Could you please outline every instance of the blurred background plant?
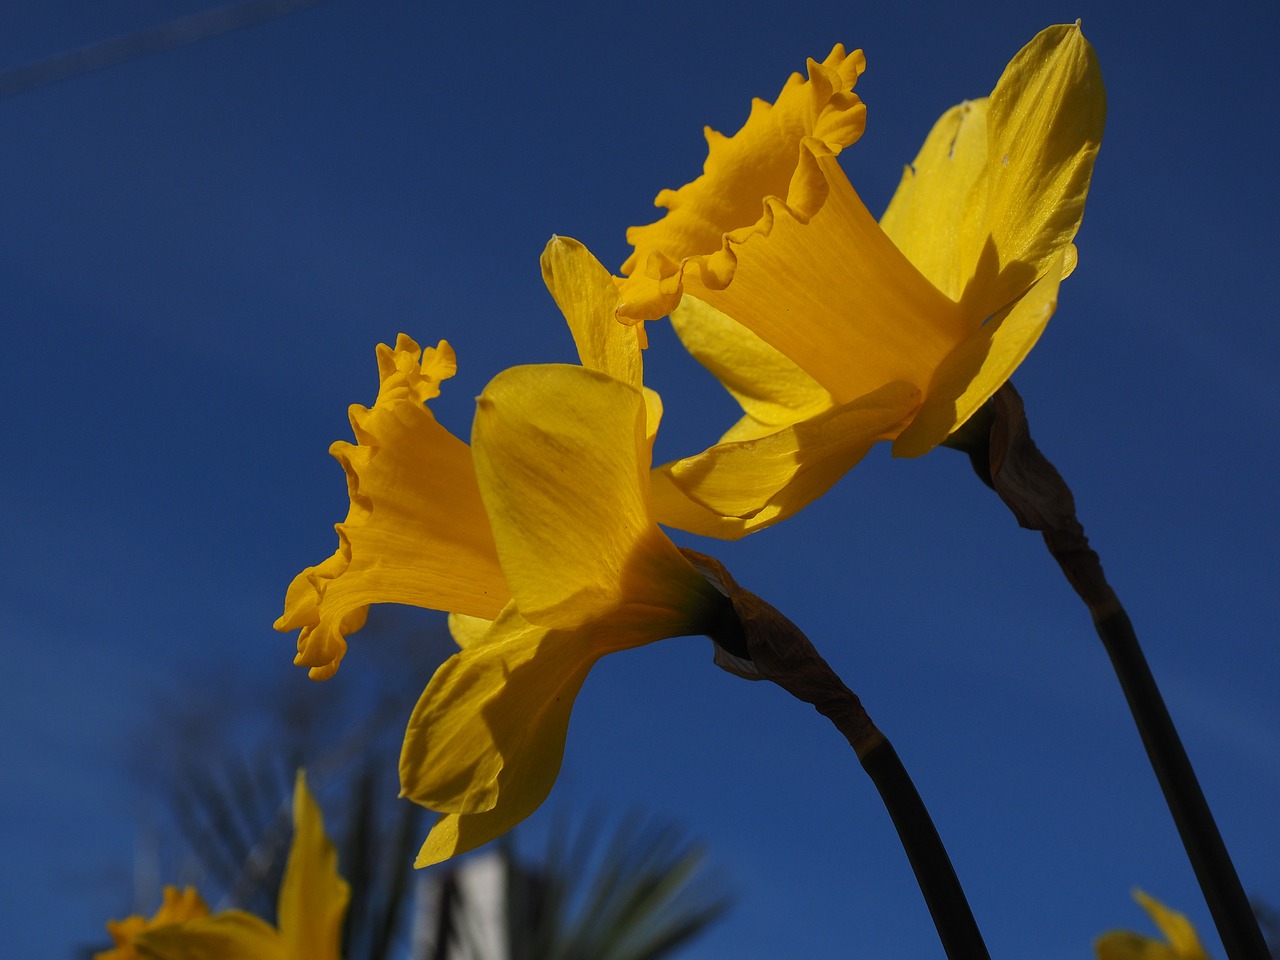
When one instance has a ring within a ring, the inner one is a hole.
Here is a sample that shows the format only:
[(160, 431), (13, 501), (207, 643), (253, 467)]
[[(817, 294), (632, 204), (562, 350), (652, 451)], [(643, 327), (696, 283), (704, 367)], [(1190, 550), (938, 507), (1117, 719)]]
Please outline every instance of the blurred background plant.
[[(704, 853), (676, 826), (639, 815), (557, 817), (544, 840), (524, 855), (510, 839), (459, 862), (417, 872), (411, 864), (430, 823), (426, 810), (398, 798), (397, 761), (404, 725), (430, 674), (455, 647), (439, 620), (406, 608), (376, 608), (350, 656), (359, 663), (325, 684), (310, 683), (301, 671), (280, 690), (257, 689), (242, 676), (204, 676), (156, 704), (153, 721), (133, 742), (131, 762), (144, 802), (131, 881), (118, 886), (133, 890), (116, 915), (154, 913), (165, 884), (196, 887), (215, 910), (244, 909), (274, 924), (276, 903), (291, 839), (290, 800), (295, 769), (305, 767), (338, 850), (340, 873), (351, 883), (352, 899), (343, 933), (342, 956), (348, 960), (651, 960), (671, 955), (718, 919), (731, 903), (724, 880), (706, 867)], [(86, 959), (105, 946), (100, 943), (78, 951)]]

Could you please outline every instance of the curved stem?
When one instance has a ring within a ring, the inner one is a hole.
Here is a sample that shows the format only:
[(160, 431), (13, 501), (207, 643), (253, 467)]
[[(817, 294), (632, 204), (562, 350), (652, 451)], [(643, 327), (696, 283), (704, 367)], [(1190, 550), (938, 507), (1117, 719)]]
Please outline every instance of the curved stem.
[(1203, 793), (1140, 646), (1128, 616), (1117, 601), (1114, 610), (1095, 619), (1095, 626), (1116, 672), (1153, 767), (1229, 958), (1236, 960), (1269, 960), (1271, 955)]
[(708, 628), (717, 645), (717, 663), (731, 673), (749, 679), (768, 679), (825, 716), (848, 741), (878, 791), (896, 829), (949, 960), (988, 960), (990, 956), (944, 845), (919, 794), (896, 751), (871, 720), (861, 702), (819, 654), (805, 635), (772, 606), (738, 585), (718, 561), (685, 549), (683, 553), (724, 588), (733, 610)]
[(947, 957), (985, 960), (989, 954), (952, 864), (930, 816), (907, 771), (890, 742), (885, 739), (858, 759), (875, 785), (893, 822), (916, 877)]

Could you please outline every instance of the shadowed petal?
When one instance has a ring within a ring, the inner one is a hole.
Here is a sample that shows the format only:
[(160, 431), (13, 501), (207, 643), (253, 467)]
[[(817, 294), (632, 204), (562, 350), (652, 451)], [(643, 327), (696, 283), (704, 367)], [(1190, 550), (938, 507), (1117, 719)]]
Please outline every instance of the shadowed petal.
[[(861, 459), (877, 441), (896, 436), (919, 406), (921, 393), (910, 384), (894, 382), (852, 403), (832, 408), (757, 439), (720, 443), (699, 455), (662, 466), (659, 470), (684, 497), (715, 515), (743, 520), (738, 536), (793, 515), (822, 494)], [(655, 483), (655, 510), (660, 521), (707, 535), (727, 537), (732, 529), (720, 524), (685, 526), (698, 520), (678, 500), (673, 503), (668, 489)]]
[(243, 911), (226, 911), (211, 917), (176, 925), (157, 928), (140, 936), (136, 941), (139, 953), (148, 960), (291, 960), (296, 959), (287, 953), (282, 939), (277, 931), (257, 917)]
[(592, 664), (610, 648), (586, 631), (555, 631), (527, 623), (511, 604), (499, 617), (482, 643), (467, 646), (438, 669), (415, 707), (406, 734), (400, 762), (402, 796), (433, 809), (468, 814), (500, 809), (521, 809), (520, 820), (538, 806), (550, 791), (560, 767), (570, 712), (576, 695)]
[(979, 329), (943, 361), (929, 385), (924, 403), (910, 424), (893, 443), (894, 456), (909, 457), (926, 454), (967, 420), (1006, 382), (1037, 342), (1055, 309), (1065, 251), (1061, 252), (1045, 274), (1027, 293)]

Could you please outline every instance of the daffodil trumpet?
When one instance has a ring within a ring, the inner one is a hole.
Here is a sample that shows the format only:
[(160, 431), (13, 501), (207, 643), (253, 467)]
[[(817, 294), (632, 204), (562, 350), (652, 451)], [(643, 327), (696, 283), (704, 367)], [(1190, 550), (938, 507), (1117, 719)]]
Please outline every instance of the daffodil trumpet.
[(976, 474), (999, 495), (1023, 528), (1039, 531), (1069, 583), (1088, 607), (1098, 634), (1117, 675), (1152, 766), (1230, 960), (1269, 960), (1270, 954), (1256, 918), (1126, 611), (1107, 581), (1099, 557), (1091, 547), (1077, 516), (1073, 494), (1061, 475), (1033, 442), (1022, 401), (1012, 384), (1005, 384), (971, 421), (971, 428), (953, 436), (951, 445), (968, 454)]

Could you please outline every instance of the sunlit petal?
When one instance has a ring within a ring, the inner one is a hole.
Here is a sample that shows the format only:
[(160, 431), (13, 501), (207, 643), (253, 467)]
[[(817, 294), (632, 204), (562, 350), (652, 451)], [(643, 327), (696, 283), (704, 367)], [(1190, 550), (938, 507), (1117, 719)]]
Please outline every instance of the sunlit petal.
[[(987, 162), (987, 99), (966, 101), (946, 112), (937, 122), (913, 162), (904, 171), (900, 184), (880, 221), (882, 229), (929, 281), (952, 300), (959, 301), (976, 265), (976, 251), (972, 254), (963, 247), (962, 227), (973, 215), (985, 213), (985, 193), (975, 199), (975, 184), (985, 175)], [(974, 211), (980, 200), (982, 209)]]
[(619, 300), (618, 286), (610, 273), (579, 241), (564, 237), (553, 237), (544, 250), (541, 261), (543, 279), (569, 326), (583, 366), (606, 374), (638, 389), (642, 386), (642, 325), (630, 326), (617, 322), (616, 311)]
[(536, 624), (567, 629), (621, 615), (623, 608), (634, 607), (638, 618), (678, 636), (690, 610), (703, 600), (707, 584), (656, 527), (648, 498), (649, 444), (646, 434), (646, 403), (640, 391), (594, 370), (551, 364), (511, 368), (492, 380), (478, 401), (473, 437), (476, 470), (504, 569), (522, 616)]
[(1041, 276), (1078, 231), (1105, 122), (1105, 94), (1097, 57), (1077, 24), (1052, 26), (1040, 32), (1007, 66), (990, 97), (987, 125), (988, 161), (982, 213), (966, 216), (963, 246), (977, 267), (963, 298), (968, 310), (982, 317), (1001, 309)]

